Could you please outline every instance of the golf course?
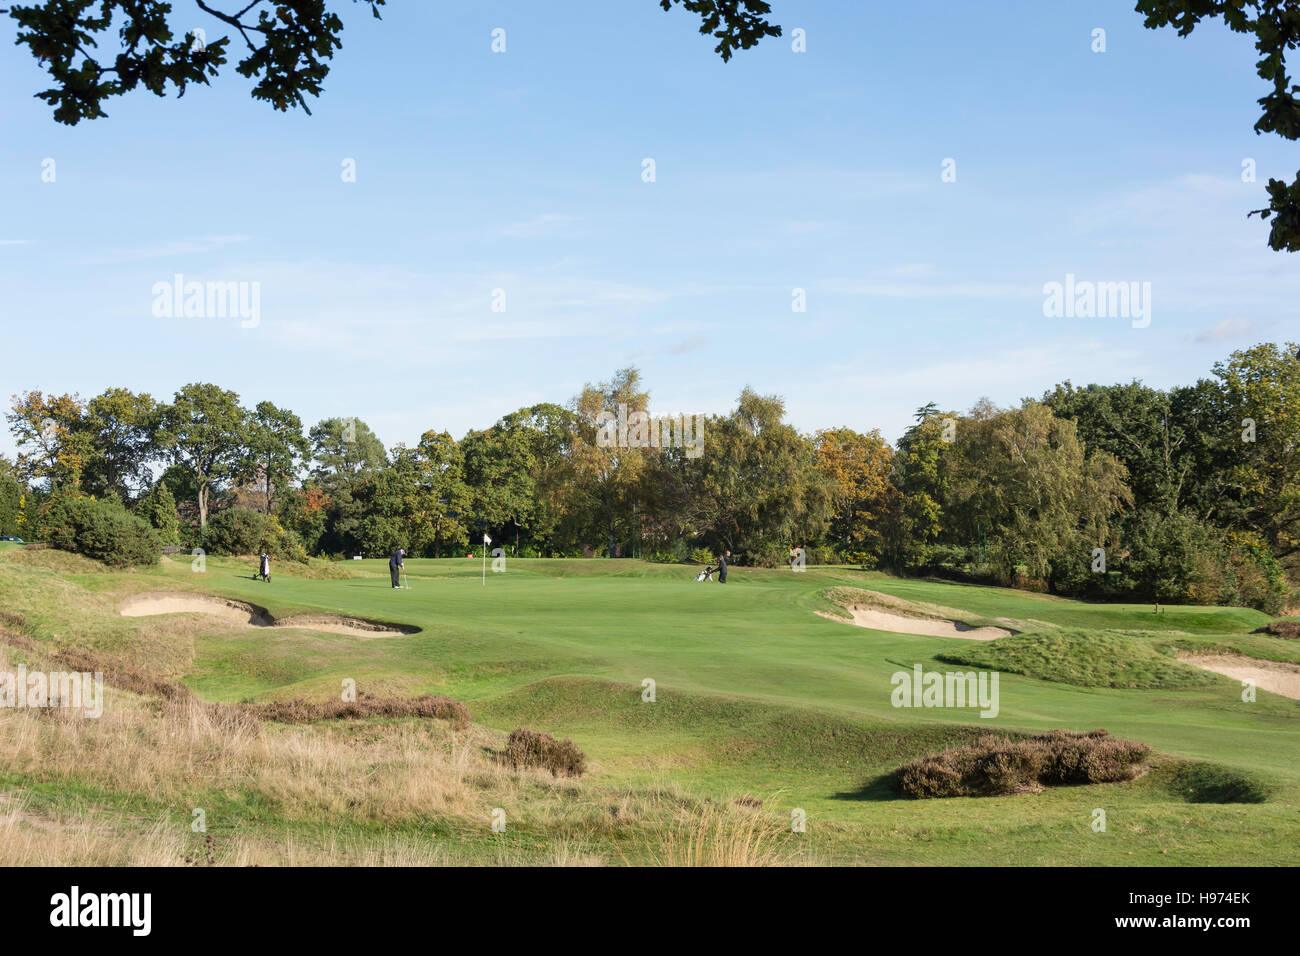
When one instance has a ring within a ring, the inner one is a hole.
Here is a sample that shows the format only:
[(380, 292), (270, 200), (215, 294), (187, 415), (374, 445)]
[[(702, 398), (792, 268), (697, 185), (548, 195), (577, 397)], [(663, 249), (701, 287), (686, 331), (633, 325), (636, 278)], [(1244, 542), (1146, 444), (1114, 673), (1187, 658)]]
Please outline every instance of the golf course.
[[(629, 559), (512, 559), (485, 567), (481, 557), (407, 560), (405, 588), (391, 588), (386, 560), (283, 562), (270, 584), (253, 579), (254, 559), (166, 555), (157, 566), (119, 571), (65, 551), (0, 544), (0, 668), (103, 670), (106, 688), (102, 719), (38, 709), (0, 708), (0, 863), (17, 864), (404, 864), (1177, 865), (1294, 865), (1300, 861), (1300, 701), (1181, 661), (1243, 658), (1284, 673), (1300, 663), (1300, 643), (1258, 630), (1275, 619), (1252, 608), (1089, 603), (1036, 593), (821, 565), (793, 570), (734, 567), (726, 584), (694, 582), (694, 567)], [(913, 799), (893, 784), (900, 766), (992, 734), (1017, 739), (1054, 730), (1098, 731), (1151, 748), (1135, 777), (1114, 783), (1038, 787), (1006, 795)], [(996, 716), (968, 706), (895, 706), (893, 674), (926, 671), (996, 674)], [(586, 759), (577, 776), (515, 765), (504, 758), (507, 734), (520, 727), (572, 741)], [(874, 629), (852, 622), (863, 601), (905, 619), (998, 635), (989, 640)], [(267, 718), (261, 704), (337, 702), (350, 686), (373, 711), (295, 721)], [(404, 715), (390, 703), (439, 694), (465, 704), (469, 720)]]

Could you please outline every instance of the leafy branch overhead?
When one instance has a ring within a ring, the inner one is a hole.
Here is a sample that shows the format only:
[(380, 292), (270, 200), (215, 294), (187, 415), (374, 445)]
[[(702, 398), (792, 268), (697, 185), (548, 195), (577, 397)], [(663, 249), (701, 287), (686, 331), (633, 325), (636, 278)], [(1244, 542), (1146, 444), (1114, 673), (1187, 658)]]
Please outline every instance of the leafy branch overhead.
[[(207, 26), (191, 25), (180, 35), (168, 21), (174, 10), (171, 0), (45, 0), (3, 9), (19, 25), (15, 44), (26, 45), (54, 82), (50, 88), (35, 94), (53, 107), (56, 121), (70, 125), (106, 116), (104, 101), (142, 87), (158, 96), (166, 95), (170, 85), (181, 97), (190, 84), (208, 84), (230, 60), (232, 36), (244, 56), (236, 63), (236, 73), (256, 81), (251, 94), (282, 112), (298, 106), (311, 115), (304, 94), (319, 97), (335, 51), (341, 48), (342, 19), (324, 0), (231, 0), (244, 5), (238, 9), (219, 9), (207, 0), (192, 0), (200, 13), (213, 20), (213, 32), (227, 34), (206, 42)], [(703, 19), (701, 31), (719, 39), (715, 50), (726, 62), (736, 49), (751, 48), (765, 36), (779, 36), (782, 30), (765, 19), (771, 6), (763, 0), (659, 0), (664, 11), (679, 3)], [(377, 20), (387, 0), (352, 0), (366, 5)], [(112, 33), (116, 27), (118, 52), (100, 49), (114, 44)]]
[[(1286, 70), (1285, 55), (1300, 43), (1300, 5), (1293, 0), (1138, 0), (1135, 10), (1145, 15), (1145, 26), (1152, 29), (1171, 26), (1182, 36), (1188, 36), (1202, 19), (1220, 17), (1233, 32), (1254, 34), (1260, 58), (1256, 65), (1259, 76), (1272, 84), (1272, 91), (1258, 101), (1264, 112), (1254, 126), (1257, 133), (1275, 133), (1293, 142), (1300, 138), (1300, 85), (1292, 84)], [(1290, 185), (1281, 180), (1270, 179), (1267, 186), (1269, 206), (1250, 212), (1264, 220), (1273, 219), (1269, 244), (1276, 251), (1300, 251), (1300, 171)]]

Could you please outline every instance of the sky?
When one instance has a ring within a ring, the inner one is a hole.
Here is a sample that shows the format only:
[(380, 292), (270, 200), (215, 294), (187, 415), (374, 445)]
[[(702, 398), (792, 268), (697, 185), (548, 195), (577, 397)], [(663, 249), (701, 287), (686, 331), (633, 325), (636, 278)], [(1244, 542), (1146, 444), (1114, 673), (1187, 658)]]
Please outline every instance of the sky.
[[(744, 386), (784, 397), (789, 420), (804, 431), (843, 425), (897, 439), (923, 404), (963, 411), (983, 396), (1008, 406), (1057, 384), (1141, 380), (1158, 388), (1197, 381), (1237, 348), (1300, 339), (1300, 256), (1270, 251), (1266, 225), (1245, 213), (1264, 204), (1267, 178), (1294, 178), (1297, 145), (1252, 131), (1267, 84), (1256, 76), (1252, 42), (1212, 21), (1187, 38), (1145, 28), (1131, 1), (774, 0), (772, 17), (785, 31), (723, 64), (692, 14), (647, 0), (570, 0), (455, 3), (391, 0), (380, 21), (345, 1), (343, 45), (311, 114), (274, 112), (229, 65), (213, 84), (161, 99), (141, 90), (107, 102), (108, 118), (61, 126), (35, 94), (49, 79), (0, 20), (0, 392), (97, 393), (116, 385), (167, 399), (184, 383), (206, 381), (295, 410), (307, 425), (330, 416), (363, 418), (389, 447), (435, 428), (459, 437), (527, 404), (561, 402), (632, 363), (641, 370), (654, 414), (726, 414)], [(1044, 315), (1045, 285), (1076, 281), (1150, 283), (1149, 323), (1116, 316)], [(234, 282), (259, 292), (257, 319), (159, 314), (157, 288), (180, 274), (186, 282)], [(187, 0), (177, 0), (176, 26), (221, 30)], [(1245, 160), (1255, 160), (1257, 182), (1243, 182)], [(505, 52), (493, 52), (493, 30), (504, 30)]]

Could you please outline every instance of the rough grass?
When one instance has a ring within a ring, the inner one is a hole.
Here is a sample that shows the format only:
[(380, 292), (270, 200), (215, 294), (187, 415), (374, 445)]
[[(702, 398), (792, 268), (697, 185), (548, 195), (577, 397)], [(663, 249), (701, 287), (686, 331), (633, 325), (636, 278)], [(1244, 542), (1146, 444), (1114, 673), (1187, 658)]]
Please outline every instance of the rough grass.
[[(456, 729), (466, 729), (470, 723), (468, 711), (463, 703), (443, 695), (422, 695), (415, 697), (372, 697), (361, 691), (356, 701), (340, 701), (316, 702), (300, 699), (262, 703), (245, 702), (234, 706), (238, 711), (261, 720), (290, 724), (310, 723), (323, 720), (360, 719), (377, 717), (396, 718), (435, 718), (449, 721)], [(232, 705), (212, 705), (220, 708)]]
[(1049, 786), (1127, 782), (1140, 774), (1151, 749), (1141, 742), (1117, 739), (1100, 729), (1085, 733), (1057, 730), (1018, 741), (987, 734), (971, 745), (955, 748), (908, 763), (898, 770), (894, 783), (900, 793), (915, 798), (1007, 795), (1040, 791)]
[(1152, 640), (1114, 633), (1062, 630), (1011, 636), (942, 652), (936, 656), (939, 661), (1023, 675), (1037, 679), (1080, 686), (1134, 689), (1141, 688), (1178, 688), (1204, 686), (1215, 682), (1215, 677), (1181, 663), (1171, 656), (1160, 652)]

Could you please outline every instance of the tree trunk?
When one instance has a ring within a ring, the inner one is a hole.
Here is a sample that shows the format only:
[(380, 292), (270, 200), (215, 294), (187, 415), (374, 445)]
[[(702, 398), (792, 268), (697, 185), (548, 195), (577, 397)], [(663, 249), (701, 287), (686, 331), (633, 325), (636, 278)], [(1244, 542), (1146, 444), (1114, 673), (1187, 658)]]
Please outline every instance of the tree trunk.
[(200, 484), (199, 488), (198, 499), (200, 518), (200, 528), (205, 530), (207, 522), (208, 502), (208, 487), (204, 484)]

